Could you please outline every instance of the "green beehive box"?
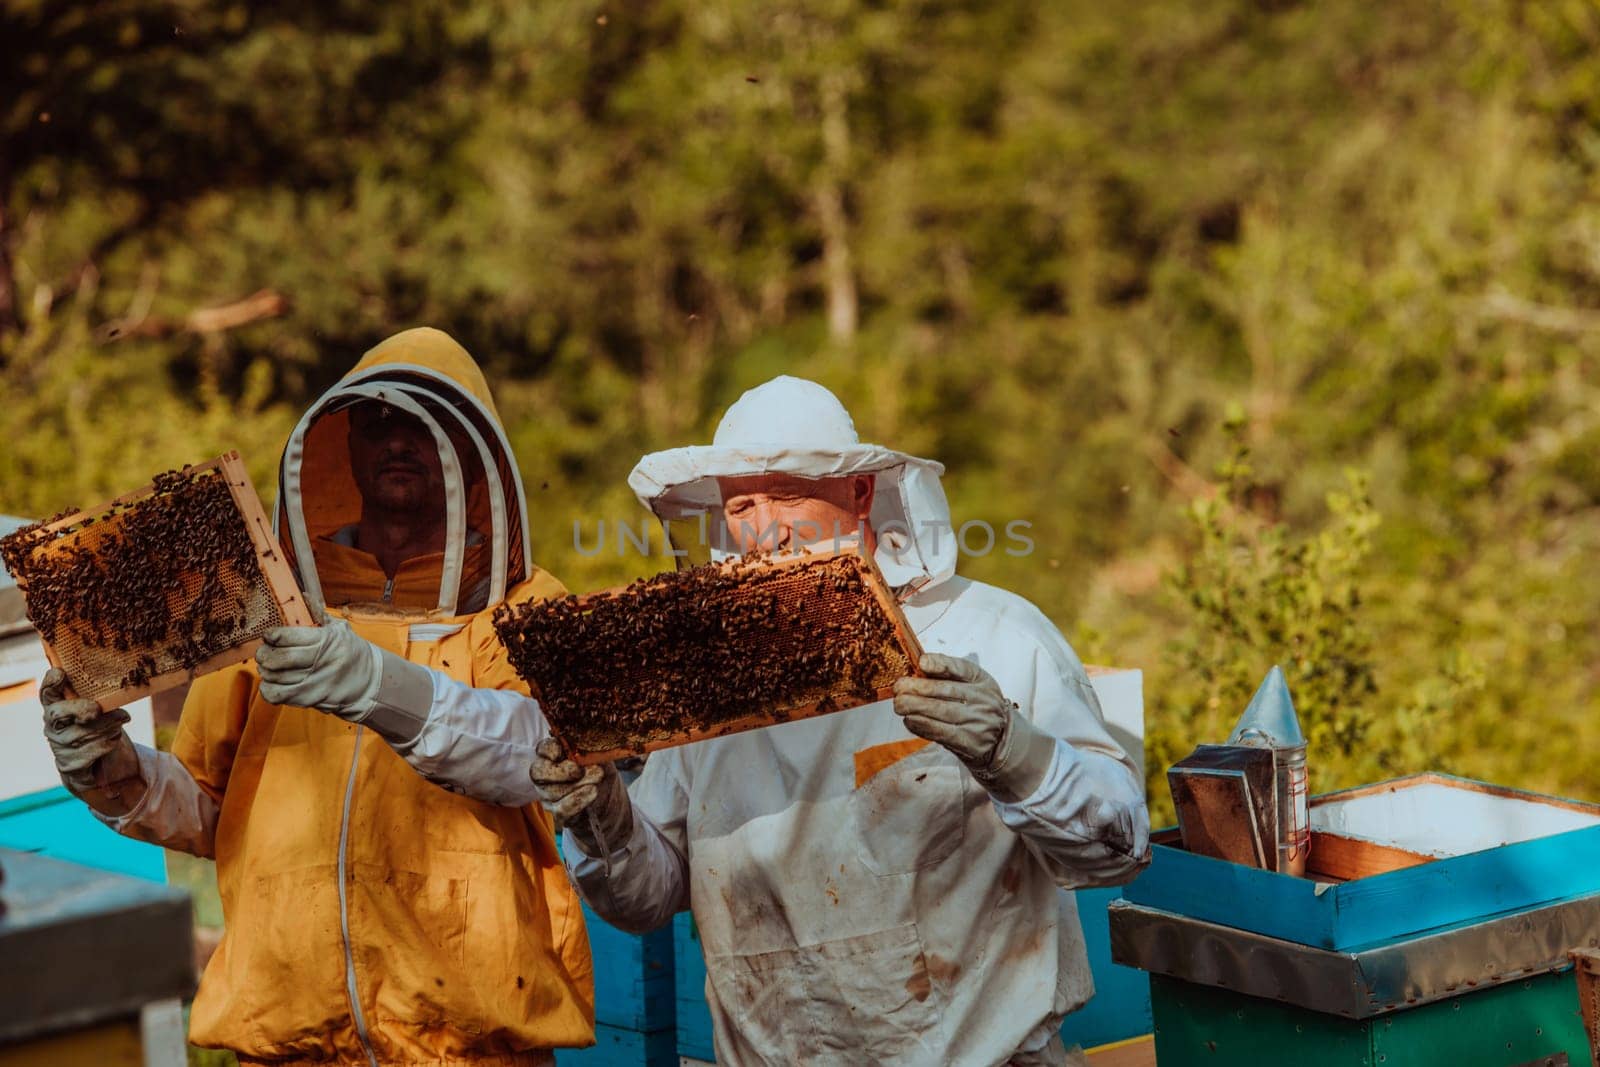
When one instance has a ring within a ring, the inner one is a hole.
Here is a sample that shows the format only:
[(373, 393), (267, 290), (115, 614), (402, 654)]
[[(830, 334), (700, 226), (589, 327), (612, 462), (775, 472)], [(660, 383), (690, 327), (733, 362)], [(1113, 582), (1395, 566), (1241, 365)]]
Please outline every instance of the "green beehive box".
[(1304, 1067), (1450, 1067), (1577, 1066), (1591, 1063), (1571, 972), (1540, 975), (1388, 1015), (1353, 1020), (1163, 976), (1151, 976), (1157, 1054), (1160, 1067), (1194, 1067), (1198, 1065), (1295, 1063)]

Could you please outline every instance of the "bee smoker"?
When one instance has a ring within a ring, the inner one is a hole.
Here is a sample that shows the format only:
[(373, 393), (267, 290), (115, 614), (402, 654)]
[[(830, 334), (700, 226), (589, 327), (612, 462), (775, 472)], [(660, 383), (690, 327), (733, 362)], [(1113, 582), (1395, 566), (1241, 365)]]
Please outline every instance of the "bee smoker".
[(1259, 687), (1228, 740), (1228, 745), (1268, 750), (1273, 754), (1275, 786), (1271, 801), (1276, 814), (1278, 871), (1300, 877), (1304, 877), (1310, 850), (1308, 794), (1307, 746), (1281, 667), (1274, 666)]
[(1281, 668), (1274, 666), (1260, 686), (1225, 745), (1200, 744), (1192, 754), (1169, 769), (1168, 776), (1185, 849), (1224, 860), (1304, 877), (1310, 850), (1306, 745)]

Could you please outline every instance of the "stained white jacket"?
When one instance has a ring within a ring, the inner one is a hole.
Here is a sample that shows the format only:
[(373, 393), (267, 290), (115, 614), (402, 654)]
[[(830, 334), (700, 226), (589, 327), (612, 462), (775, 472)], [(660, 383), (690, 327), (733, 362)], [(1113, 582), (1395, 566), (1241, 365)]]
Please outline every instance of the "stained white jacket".
[(655, 753), (631, 791), (636, 813), (634, 835), (604, 862), (586, 856), (570, 833), (564, 851), (581, 893), (608, 922), (637, 931), (662, 925), (683, 908), (692, 908), (704, 949), (718, 1061), (727, 1064), (1000, 1064), (1023, 1052), (1027, 1062), (1061, 1062), (1059, 1045), (1048, 1044), (1067, 1013), (1087, 1002), (1093, 988), (1073, 895), (1056, 890), (1129, 881), (1148, 860), (1148, 822), (1139, 775), (1106, 731), (1095, 694), (1076, 655), (1044, 616), (1020, 596), (955, 577), (909, 600), (904, 611), (926, 650), (970, 658), (988, 671), (1028, 717), (1060, 738), (1052, 765), (1037, 793), (1017, 804), (997, 803), (949, 752), (911, 736), (888, 702)]

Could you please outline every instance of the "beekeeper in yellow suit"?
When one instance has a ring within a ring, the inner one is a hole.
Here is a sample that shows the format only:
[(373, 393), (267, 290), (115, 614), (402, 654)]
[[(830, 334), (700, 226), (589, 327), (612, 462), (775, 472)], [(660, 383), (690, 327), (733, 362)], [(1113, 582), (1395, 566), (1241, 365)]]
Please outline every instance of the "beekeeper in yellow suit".
[(566, 858), (585, 897), (605, 919), (627, 929), (648, 930), (691, 908), (701, 935), (718, 1063), (734, 1065), (887, 1065), (961, 1067), (1082, 1063), (1058, 1036), (1063, 1017), (1089, 1000), (1093, 985), (1072, 889), (1126, 883), (1148, 862), (1148, 816), (1136, 767), (1110, 737), (1083, 665), (1054, 626), (1021, 596), (956, 575), (957, 544), (936, 463), (860, 442), (849, 414), (832, 394), (815, 383), (783, 376), (745, 394), (725, 415), (711, 444), (646, 455), (629, 478), (641, 501), (665, 521), (726, 530), (731, 551), (786, 549), (859, 535), (893, 588), (924, 650), (922, 678), (901, 679), (893, 700), (654, 753), (630, 791), (611, 766), (579, 768), (548, 741), (531, 771), (546, 801), (568, 818)]
[[(528, 1067), (553, 1063), (550, 1049), (593, 1042), (592, 971), (581, 910), (557, 853), (550, 817), (533, 800), (525, 769), (547, 728), (505, 658), (488, 613), (501, 602), (565, 594), (560, 584), (533, 565), (521, 481), (482, 373), (465, 350), (437, 330), (415, 328), (382, 342), (305, 414), (290, 437), (281, 465), (276, 528), (308, 599), (329, 606), (325, 626), (277, 628), (253, 661), (203, 677), (190, 690), (170, 755), (135, 746), (120, 728), (127, 715), (64, 697), (59, 671), (45, 678), (45, 728), (65, 783), (122, 834), (216, 859), (226, 929), (193, 1003), (190, 1038), (197, 1045), (235, 1050), (242, 1064), (454, 1065)], [(509, 756), (520, 760), (516, 789), (500, 789), (487, 768)], [(458, 721), (489, 729), (494, 743), (481, 745)]]

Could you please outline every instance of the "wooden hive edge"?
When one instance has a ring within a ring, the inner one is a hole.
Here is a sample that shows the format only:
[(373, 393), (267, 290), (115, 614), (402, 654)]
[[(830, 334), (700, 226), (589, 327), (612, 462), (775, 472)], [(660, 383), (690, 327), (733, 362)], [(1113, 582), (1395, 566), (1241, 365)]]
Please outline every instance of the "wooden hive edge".
[[(753, 569), (759, 568), (768, 573), (778, 570), (819, 563), (831, 562), (836, 559), (851, 556), (862, 558), (853, 550), (845, 550), (838, 552), (817, 552), (780, 557), (771, 559), (727, 561), (741, 564)], [(598, 603), (628, 595), (631, 590), (631, 583), (575, 596), (577, 607), (586, 609)], [(699, 566), (722, 565), (713, 563)], [(881, 574), (877, 579), (882, 583)]]
[(126, 688), (94, 698), (104, 712), (188, 683), (199, 676), (251, 659), (263, 642), (260, 638), (254, 638), (224, 651), (190, 668), (179, 668), (156, 675), (140, 686)]
[(315, 626), (317, 622), (289, 567), (260, 500), (237, 452), (231, 451), (220, 458), (221, 471), (255, 548), (259, 568), (285, 625), (300, 626)]
[(1309, 803), (1312, 807), (1376, 795), (1399, 792), (1424, 785), (1438, 785), (1469, 792), (1536, 804), (1593, 816), (1600, 816), (1600, 804), (1534, 792), (1433, 771), (1427, 771), (1325, 793), (1309, 798)]
[(623, 747), (592, 753), (569, 753), (569, 757), (579, 765), (599, 764), (732, 734), (846, 711), (889, 698), (893, 695), (893, 686), (875, 688), (873, 699), (849, 704), (834, 704), (826, 700), (786, 711), (780, 715), (771, 711), (756, 712), (710, 726), (695, 727), (664, 738), (652, 740), (639, 747)]
[(924, 650), (872, 556), (863, 551), (856, 554), (863, 567), (866, 583), (894, 628), (902, 650), (907, 653), (913, 677), (924, 676), (920, 664)]
[(1311, 831), (1311, 853), (1307, 860), (1307, 877), (1317, 881), (1346, 882), (1434, 862), (1434, 857), (1399, 848), (1323, 831)]

